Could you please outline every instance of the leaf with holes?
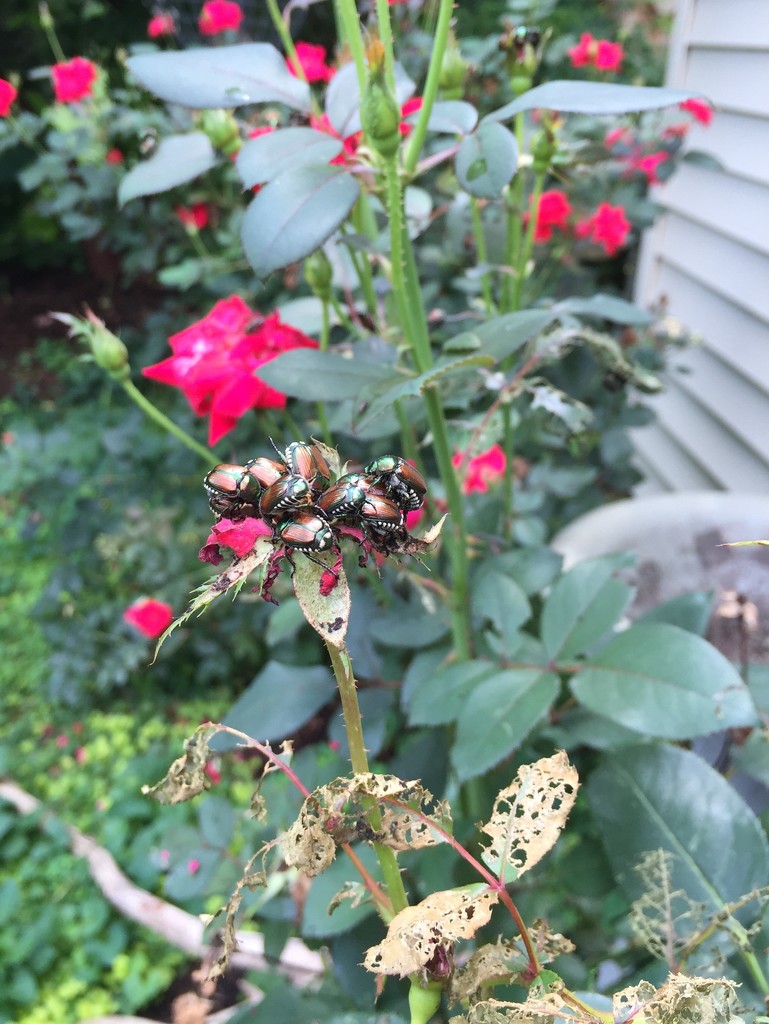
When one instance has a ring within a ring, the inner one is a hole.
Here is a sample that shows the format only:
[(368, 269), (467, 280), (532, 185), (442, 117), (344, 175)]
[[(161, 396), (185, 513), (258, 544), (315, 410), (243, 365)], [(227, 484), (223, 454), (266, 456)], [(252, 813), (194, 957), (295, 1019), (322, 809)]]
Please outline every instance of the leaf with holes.
[(350, 593), (340, 554), (333, 552), (314, 553), (313, 557), (324, 563), (320, 565), (312, 559), (305, 557), (299, 552), (295, 558), (295, 569), (293, 573), (294, 591), (307, 621), (323, 640), (338, 648), (344, 647), (350, 612)]
[(555, 844), (574, 804), (579, 786), (577, 771), (570, 763), (564, 750), (554, 755), (521, 767), (513, 784), (500, 792), (495, 802), (491, 819), (480, 830), (491, 837), (491, 843), (482, 851), (482, 859), (501, 880), (508, 869), (512, 869), (512, 877), (508, 876), (508, 882), (516, 879), (538, 863)]

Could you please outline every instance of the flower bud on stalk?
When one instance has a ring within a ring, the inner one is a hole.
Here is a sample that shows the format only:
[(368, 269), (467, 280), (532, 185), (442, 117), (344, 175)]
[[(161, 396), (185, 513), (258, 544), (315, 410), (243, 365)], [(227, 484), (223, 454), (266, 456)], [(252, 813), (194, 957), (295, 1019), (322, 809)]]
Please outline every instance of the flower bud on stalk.
[(423, 986), (417, 980), (412, 980), (409, 992), (409, 1006), (412, 1024), (429, 1024), (440, 1005), (443, 988), (443, 983), (432, 981)]
[(330, 262), (323, 249), (319, 249), (305, 259), (303, 267), (305, 279), (315, 295), (322, 300), (326, 301), (330, 298), (333, 270)]
[(205, 133), (216, 148), (221, 149), (227, 156), (238, 152), (242, 145), (239, 129), (236, 119), (230, 111), (222, 109), (211, 109), (203, 112), (200, 117), (200, 128)]
[(86, 309), (86, 319), (80, 319), (69, 314), (59, 313), (52, 314), (53, 318), (67, 325), (71, 337), (77, 337), (89, 347), (92, 360), (116, 381), (122, 382), (130, 379), (130, 370), (128, 350), (122, 341), (107, 328), (103, 321), (96, 316), (90, 309)]
[(557, 144), (554, 127), (545, 123), (542, 129), (535, 136), (532, 142), (531, 151), (533, 159), (533, 166), (535, 173), (542, 174), (547, 172), (557, 151)]
[(453, 31), (449, 35), (448, 43), (442, 60), (439, 79), (439, 85), (443, 99), (454, 100), (461, 99), (464, 93), (464, 86), (468, 71), (468, 65), (464, 60), (457, 45), (456, 38)]
[(401, 141), (400, 125), (401, 119), (401, 111), (385, 79), (384, 62), (384, 48), (379, 40), (372, 40), (367, 49), (370, 73), (363, 95), (360, 111), (361, 125), (371, 148), (384, 158), (390, 158), (397, 152)]

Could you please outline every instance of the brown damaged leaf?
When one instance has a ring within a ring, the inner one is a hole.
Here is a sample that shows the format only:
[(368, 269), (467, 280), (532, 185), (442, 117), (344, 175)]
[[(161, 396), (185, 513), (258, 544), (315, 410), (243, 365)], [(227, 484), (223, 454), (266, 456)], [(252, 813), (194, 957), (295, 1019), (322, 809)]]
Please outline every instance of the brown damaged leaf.
[[(153, 661), (156, 659), (162, 645), (169, 636), (195, 613), (201, 613), (217, 598), (231, 589), (235, 588), (235, 597), (249, 576), (258, 570), (262, 570), (262, 579), (274, 546), (270, 538), (258, 537), (252, 552), (242, 558), (236, 558), (225, 571), (212, 578), (195, 591), (193, 599), (184, 613), (174, 620), (160, 636), (156, 644)], [(257, 589), (261, 589), (261, 582)]]
[(397, 551), (399, 553), (415, 556), (431, 551), (436, 550), (436, 545), (448, 516), (448, 512), (442, 516), (440, 520), (425, 533), (421, 538), (413, 537), (409, 534), (403, 541), (399, 541)]
[(595, 1024), (596, 1017), (570, 1007), (564, 1007), (561, 999), (556, 995), (529, 1000), (524, 1003), (516, 1003), (490, 999), (476, 1003), (464, 1016), (452, 1018), (452, 1024), (509, 1024), (552, 1024), (556, 1021), (560, 1024)]
[(446, 951), (459, 939), (472, 937), (490, 918), (492, 910), (500, 895), (492, 890), (473, 886), (459, 890), (455, 889), (433, 893), (416, 906), (408, 907), (397, 914), (390, 923), (387, 935), (383, 941), (366, 952), (364, 966), (372, 973), (404, 977), (422, 969), (433, 959), (440, 946)]
[(213, 736), (218, 732), (218, 727), (208, 724), (198, 728), (191, 738), (185, 741), (184, 754), (173, 762), (164, 778), (153, 786), (144, 785), (141, 790), (144, 795), (153, 797), (159, 804), (174, 804), (183, 802), (193, 798), (210, 787), (211, 780), (205, 773), (206, 764), (211, 755), (208, 745)]
[(527, 954), (513, 941), (500, 941), (482, 946), (473, 954), (464, 966), (457, 970), (451, 981), (449, 992), (450, 1006), (465, 1001), (473, 1001), (483, 997), (487, 990), (496, 985), (515, 983), (528, 965)]
[(736, 1003), (734, 983), (726, 979), (710, 979), (680, 975), (671, 975), (666, 983), (657, 990), (646, 981), (617, 993), (613, 998), (613, 1009), (614, 1019), (619, 1022), (628, 1021), (640, 1011), (648, 1024), (743, 1024), (742, 1019), (732, 1012)]
[[(325, 641), (340, 649), (344, 646), (349, 619), (351, 602), (348, 582), (338, 552), (332, 551), (324, 554), (318, 553), (314, 555), (329, 568), (323, 567), (300, 553), (296, 556), (293, 583), (297, 599), (308, 622)], [(337, 572), (336, 582), (330, 577), (334, 588), (325, 593), (326, 587), (322, 586), (323, 577), (329, 578), (332, 567)]]
[(513, 878), (518, 878), (541, 860), (555, 844), (575, 801), (579, 785), (578, 775), (564, 751), (559, 751), (554, 756), (520, 767), (513, 784), (498, 794), (490, 821), (482, 826), (482, 831), (491, 837), (491, 844), (482, 852), (482, 859), (502, 880), (507, 868), (513, 868)]
[[(334, 858), (336, 845), (358, 841), (375, 841), (398, 850), (422, 848), (442, 841), (442, 837), (431, 825), (437, 825), (447, 832), (451, 831), (452, 824), (448, 805), (438, 801), (417, 782), (403, 780), (388, 774), (359, 773), (351, 778), (341, 777), (313, 791), (305, 800), (298, 818), (282, 838), (287, 863), (313, 876), (325, 870)], [(380, 805), (380, 826), (376, 831), (368, 824), (372, 801)], [(404, 809), (387, 803), (388, 798), (406, 804)], [(429, 821), (424, 821), (421, 816), (429, 817)]]
[[(247, 862), (243, 873), (226, 905), (210, 918), (209, 925), (220, 915), (224, 914), (225, 919), (221, 932), (222, 949), (217, 959), (210, 968), (208, 976), (211, 980), (225, 974), (232, 953), (237, 949), (236, 926), (236, 919), (246, 888), (250, 891), (267, 885), (267, 877), (264, 860), (270, 849), (275, 845), (273, 841), (262, 846)], [(258, 859), (262, 859), (262, 869), (256, 871), (252, 868)]]

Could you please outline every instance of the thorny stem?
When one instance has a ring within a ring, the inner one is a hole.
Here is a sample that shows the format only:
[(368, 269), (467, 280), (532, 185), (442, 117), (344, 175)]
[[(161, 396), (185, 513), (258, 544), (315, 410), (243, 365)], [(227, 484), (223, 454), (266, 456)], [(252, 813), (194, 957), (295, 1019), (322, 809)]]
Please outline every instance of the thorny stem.
[[(311, 793), (288, 764), (273, 751), (270, 746), (263, 744), (246, 734), (236, 729), (216, 723), (213, 727), (243, 740), (247, 746), (257, 749), (266, 759), (287, 776), (292, 783), (307, 800)], [(350, 844), (344, 843), (341, 847), (353, 863), (360, 874), (366, 888), (371, 894), (383, 917), (392, 916), (392, 910), (390, 901), (370, 874), (359, 858)]]
[(423, 93), (423, 101), (414, 130), (409, 138), (404, 161), (404, 168), (409, 175), (413, 174), (426, 137), (429, 119), (438, 93), (441, 68), (450, 33), (453, 8), (453, 0), (441, 0), (433, 47)]
[[(456, 654), (460, 660), (467, 660), (471, 653), (468, 587), (467, 539), (463, 500), (454, 468), (444, 412), (437, 390), (427, 387), (423, 395), (439, 470), (446, 492), (447, 503), (451, 516), (451, 527), (447, 534), (449, 555), (452, 568), (452, 598), (451, 602), (452, 632)], [(428, 372), (433, 364), (426, 318), (413, 251), (404, 223), (402, 198), (398, 173), (397, 160), (394, 156), (386, 162), (387, 205), (390, 227), (392, 288), (402, 326), (410, 346), (415, 364), (420, 373)]]
[(488, 260), (486, 242), (480, 210), (477, 198), (471, 196), (471, 214), (478, 261), (484, 268), (481, 280), (482, 290), (486, 315), (491, 318), (495, 312), (487, 263)]
[(395, 94), (393, 39), (388, 0), (376, 0), (376, 11), (379, 34), (385, 53), (385, 73), (387, 83), (391, 91)]
[(362, 34), (355, 0), (336, 0), (335, 9), (338, 15), (341, 30), (339, 34), (349, 46), (355, 66), (361, 95), (363, 95), (366, 81), (366, 61)]
[[(350, 656), (345, 646), (341, 649), (326, 641), (327, 648), (340, 695), (352, 769), (355, 774), (370, 773), (364, 742), (361, 716), (356, 687)], [(408, 900), (394, 850), (374, 841), (373, 846), (378, 859), (394, 916), (408, 905)], [(367, 809), (368, 821), (374, 831), (381, 829), (381, 817), (374, 798), (361, 802)]]
[[(370, 265), (366, 257), (359, 259), (358, 254), (351, 247), (350, 252), (359, 280), (361, 288), (370, 316), (376, 321), (378, 317), (378, 309), (376, 293), (373, 282), (373, 277)], [(353, 209), (352, 222), (357, 232), (371, 239), (375, 238), (377, 232), (376, 223), (367, 198), (362, 192)]]
[(120, 382), (123, 388), (128, 395), (147, 416), (182, 443), (201, 457), (209, 466), (217, 460), (215, 453), (201, 445), (164, 414), (148, 399), (139, 391), (130, 379)]
[(512, 408), (509, 400), (502, 407), (504, 438), (505, 466), (504, 464), (502, 529), (504, 539), (509, 542), (512, 536), (513, 520), (514, 454), (514, 434), (512, 426)]
[[(330, 324), (329, 299), (322, 299), (322, 322), (319, 347), (322, 352), (328, 349), (330, 337)], [(323, 402), (316, 403), (316, 412), (320, 428), (325, 442), (329, 447), (333, 447), (333, 438), (326, 414)]]
[(516, 269), (516, 274), (513, 285), (512, 306), (512, 312), (520, 309), (523, 288), (526, 277), (526, 270), (532, 255), (539, 203), (543, 188), (545, 177), (545, 171), (538, 171), (535, 178), (535, 183), (530, 202), (530, 214), (526, 233), (522, 247), (519, 253)]

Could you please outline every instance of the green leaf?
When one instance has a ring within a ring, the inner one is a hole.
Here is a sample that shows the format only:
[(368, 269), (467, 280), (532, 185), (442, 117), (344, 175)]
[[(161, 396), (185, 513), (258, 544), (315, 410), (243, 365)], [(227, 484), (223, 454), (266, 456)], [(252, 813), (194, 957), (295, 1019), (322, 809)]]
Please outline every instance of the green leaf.
[(733, 748), (732, 755), (732, 762), (740, 770), (752, 776), (760, 781), (765, 785), (769, 785), (769, 732), (756, 730), (750, 735), (742, 746)]
[(560, 686), (558, 677), (553, 673), (535, 669), (518, 669), (499, 672), (475, 686), (460, 714), (455, 744), (451, 754), (451, 760), (461, 782), (483, 773), (514, 752), (522, 743), (532, 730), (547, 714), (558, 694)]
[(379, 393), (369, 402), (362, 413), (355, 421), (356, 430), (366, 430), (374, 420), (392, 408), (396, 401), (423, 394), (426, 388), (437, 384), (441, 379), (475, 367), (492, 365), (493, 361), (487, 354), (476, 354), (455, 359), (438, 361), (433, 368), (422, 375), (411, 377), (399, 375), (394, 378), (395, 382)]
[(208, 136), (201, 132), (192, 133), (173, 135), (162, 140), (150, 158), (138, 164), (121, 180), (118, 190), (118, 202), (123, 205), (133, 198), (160, 193), (191, 180), (214, 166), (218, 160)]
[[(324, 641), (338, 648), (344, 647), (350, 612), (350, 592), (342, 564), (338, 567), (336, 584), (327, 595), (322, 593), (321, 582), (324, 574), (334, 566), (339, 553), (332, 551), (314, 555), (318, 561), (302, 556), (301, 552), (297, 553), (293, 575), (294, 591), (307, 621)], [(318, 562), (324, 562), (323, 567)]]
[(208, 794), (200, 805), (199, 814), (199, 820), (201, 833), (206, 842), (213, 847), (219, 849), (225, 849), (231, 841), (236, 822), (236, 815), (233, 806), (225, 798)]
[(496, 673), (496, 667), (490, 662), (479, 660), (464, 662), (445, 666), (420, 681), (414, 690), (409, 703), (409, 725), (433, 725), (446, 724), (458, 718), (467, 699), (478, 682)]
[(477, 571), (475, 584), (472, 590), (471, 609), (474, 621), (482, 628), (488, 621), (507, 647), (512, 649), (519, 629), (531, 616), (531, 608), (525, 592), (516, 581), (503, 571), (499, 571), (493, 567), (492, 560), (487, 560)]
[(476, 132), (464, 139), (456, 156), (456, 174), (461, 187), (472, 196), (483, 198), (498, 198), (515, 173), (518, 159), (517, 144), (514, 135), (501, 125), (494, 122), (488, 122), (481, 125)]
[(343, 150), (341, 141), (329, 135), (310, 128), (297, 126), (278, 130), (245, 142), (236, 158), (236, 169), (245, 187), (249, 188), (272, 180), (291, 168), (302, 165), (327, 163)]
[[(465, 135), (473, 131), (478, 121), (478, 111), (468, 102), (456, 100), (436, 101), (431, 111), (427, 128), (435, 133)], [(407, 118), (408, 123), (415, 123), (419, 115), (415, 113)]]
[(574, 297), (563, 300), (555, 305), (554, 312), (596, 317), (616, 323), (634, 326), (644, 326), (653, 322), (654, 318), (649, 312), (632, 303), (617, 297), (598, 292), (588, 298)]
[(542, 641), (550, 658), (568, 658), (580, 653), (601, 639), (621, 617), (632, 595), (630, 588), (621, 581), (612, 578), (616, 569), (631, 562), (631, 557), (624, 555), (611, 555), (584, 561), (576, 565), (553, 585), (543, 607), (540, 629)]
[(510, 575), (519, 585), (527, 595), (538, 593), (551, 583), (560, 572), (563, 559), (561, 555), (550, 547), (527, 547), (504, 553), (496, 559), (496, 567)]
[(449, 632), (449, 623), (444, 609), (429, 613), (416, 602), (402, 602), (392, 610), (379, 615), (372, 635), (376, 642), (385, 646), (416, 649), (429, 646)]
[(273, 271), (305, 257), (317, 249), (339, 226), (348, 214), (359, 194), (359, 184), (353, 176), (340, 168), (326, 164), (312, 164), (292, 168), (263, 187), (250, 204), (243, 219), (242, 238), (246, 256), (258, 277), (265, 277)]
[[(348, 931), (375, 911), (372, 903), (368, 901), (354, 908), (350, 900), (343, 900), (329, 916), (328, 907), (347, 882), (360, 882), (360, 876), (351, 861), (346, 856), (339, 856), (325, 872), (313, 879), (303, 908), (302, 921), (302, 934), (309, 938), (327, 938)], [(376, 855), (370, 846), (357, 845), (356, 853), (370, 874), (378, 879), (379, 873)]]
[(671, 739), (688, 739), (731, 727), (753, 725), (758, 719), (749, 693), (736, 670), (724, 656), (702, 638), (666, 623), (649, 623), (635, 626), (616, 636), (571, 682), (571, 689), (580, 704), (626, 727), (646, 735)]
[(716, 909), (765, 884), (769, 873), (769, 844), (756, 816), (723, 777), (692, 752), (662, 745), (625, 748), (616, 754), (605, 755), (587, 785), (589, 802), (615, 876), (632, 900), (642, 894), (642, 881), (633, 869), (645, 852), (660, 848), (672, 852), (672, 888), (685, 890), (689, 898)]
[(126, 64), (138, 82), (162, 100), (192, 108), (231, 108), (254, 103), (276, 102), (301, 111), (310, 111), (310, 89), (306, 83), (288, 72), (283, 56), (269, 43), (247, 43), (230, 46), (194, 48), (178, 52), (143, 54), (128, 58)]
[(617, 114), (657, 109), (677, 104), (691, 98), (702, 98), (700, 94), (687, 90), (568, 80), (554, 80), (529, 90), (515, 100), (488, 115), (483, 122), (497, 122), (506, 120), (523, 111), (534, 109), (545, 109), (594, 115)]
[(664, 622), (681, 628), (699, 636), (704, 636), (713, 610), (714, 596), (712, 591), (698, 591), (678, 596), (652, 608), (637, 620), (638, 623), (653, 622)]
[(296, 349), (283, 353), (259, 368), (259, 378), (272, 387), (291, 397), (300, 398), (307, 401), (331, 401), (358, 398), (362, 389), (390, 377), (391, 369), (380, 364), (369, 363), (359, 359), (344, 357), (336, 353), (311, 349)]
[[(296, 666), (270, 661), (238, 699), (223, 720), (223, 724), (237, 729), (261, 741), (275, 741), (287, 737), (306, 722), (324, 705), (334, 698), (336, 689), (332, 674), (324, 666)], [(212, 750), (229, 749), (237, 744), (236, 738), (226, 734), (219, 734), (209, 743)]]
[(543, 331), (556, 318), (552, 311), (535, 309), (518, 311), (501, 316), (485, 322), (471, 331), (465, 332), (450, 340), (453, 348), (466, 339), (476, 348), (480, 345), (483, 352), (498, 361), (502, 360), (515, 353), (534, 337)]

